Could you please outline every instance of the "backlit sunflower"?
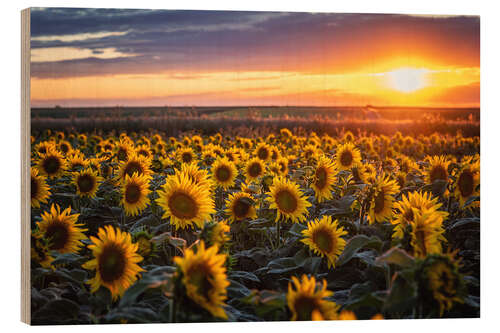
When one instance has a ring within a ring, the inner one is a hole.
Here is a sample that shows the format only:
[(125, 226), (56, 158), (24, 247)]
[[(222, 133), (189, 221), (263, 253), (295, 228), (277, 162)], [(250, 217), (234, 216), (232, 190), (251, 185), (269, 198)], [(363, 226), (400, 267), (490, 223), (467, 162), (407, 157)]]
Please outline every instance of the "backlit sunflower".
[(252, 158), (246, 163), (245, 170), (245, 174), (247, 182), (254, 181), (256, 180), (264, 174), (265, 170), (265, 166), (261, 160), (257, 158)]
[(38, 173), (38, 169), (35, 168), (31, 168), (31, 183), (30, 187), (31, 193), (31, 208), (39, 208), (41, 203), (48, 203), (47, 199), (51, 196), (50, 187), (47, 185), (46, 178)]
[(444, 211), (440, 211), (442, 204), (438, 202), (438, 197), (433, 198), (431, 192), (418, 192), (410, 192), (406, 195), (403, 194), (401, 201), (397, 201), (394, 205), (396, 211), (395, 218), (392, 222), (395, 225), (393, 237), (398, 238), (403, 238), (405, 228), (411, 224), (414, 220), (413, 208), (419, 211), (427, 210), (431, 211), (441, 218), (440, 224), (448, 217), (449, 213)]
[(138, 278), (139, 272), (145, 271), (137, 264), (144, 259), (137, 253), (138, 247), (137, 243), (132, 243), (130, 234), (107, 224), (104, 228), (99, 228), (97, 237), (90, 237), (93, 244), (87, 246), (92, 252), (94, 258), (82, 265), (84, 269), (97, 271), (95, 277), (86, 282), (90, 285), (92, 293), (96, 292), (101, 286), (108, 288), (114, 301), (121, 296)]
[(143, 174), (134, 173), (132, 176), (125, 174), (125, 179), (122, 184), (121, 189), (122, 197), (121, 202), (124, 208), (126, 214), (130, 216), (135, 216), (139, 214), (147, 207), (150, 202), (150, 200), (148, 196), (150, 192), (149, 187), (149, 180), (150, 178)]
[(433, 156), (427, 158), (429, 165), (426, 171), (425, 176), (425, 180), (427, 184), (431, 184), (438, 180), (443, 180), (447, 181), (449, 176), (448, 171), (448, 167), (450, 163), (445, 156)]
[(67, 163), (63, 156), (60, 152), (53, 148), (49, 148), (46, 153), (41, 153), (39, 159), (37, 163), (37, 168), (41, 175), (46, 176), (50, 178), (56, 178), (61, 177), (64, 173), (67, 167)]
[(271, 147), (265, 143), (263, 142), (257, 145), (254, 152), (256, 157), (265, 162), (269, 161), (271, 158)]
[(392, 211), (394, 204), (394, 195), (399, 191), (399, 187), (395, 180), (391, 180), (388, 176), (384, 176), (378, 178), (373, 186), (373, 195), (370, 201), (370, 205), (368, 215), (368, 220), (370, 224), (377, 222), (381, 223), (382, 222), (390, 220), (392, 217)]
[(177, 229), (184, 229), (195, 225), (202, 229), (205, 222), (210, 219), (210, 214), (215, 213), (213, 197), (212, 199), (209, 189), (205, 186), (196, 185), (186, 174), (182, 173), (178, 175), (168, 177), (165, 184), (163, 185), (162, 190), (158, 192), (159, 198), (155, 200), (164, 210), (163, 218), (170, 218), (170, 222)]
[(306, 209), (312, 205), (303, 195), (298, 185), (297, 184), (282, 177), (276, 177), (273, 181), (273, 183), (268, 193), (266, 200), (270, 202), (270, 208), (277, 210), (276, 222), (282, 218), (289, 219), (293, 222), (301, 222), (305, 220), (308, 213)]
[(229, 161), (227, 158), (217, 158), (212, 166), (212, 177), (215, 183), (219, 186), (227, 190), (229, 188), (233, 186), (238, 173), (237, 169), (234, 163)]
[(315, 192), (315, 196), (318, 202), (320, 203), (325, 200), (333, 199), (332, 189), (333, 185), (336, 181), (336, 174), (335, 167), (333, 163), (330, 159), (325, 156), (321, 156), (318, 160), (314, 174), (314, 179), (311, 185)]
[[(480, 195), (478, 186), (480, 181), (480, 166), (479, 161), (470, 163), (466, 162), (466, 163), (462, 165), (458, 173), (454, 186), (454, 192), (455, 196), (459, 201), (460, 205), (463, 207), (466, 201), (471, 197)], [(474, 204), (479, 205), (478, 201), (473, 203)]]
[(414, 217), (411, 223), (411, 237), (410, 244), (413, 249), (413, 255), (416, 257), (423, 258), (430, 254), (438, 254), (442, 253), (442, 248), (441, 241), (445, 238), (441, 235), (443, 234), (442, 221), (442, 217), (434, 211), (426, 210), (419, 211), (416, 209), (412, 209)]
[(326, 257), (328, 261), (328, 267), (335, 268), (335, 261), (342, 252), (345, 246), (346, 242), (341, 236), (348, 234), (342, 227), (338, 227), (338, 220), (332, 221), (331, 216), (324, 216), (320, 219), (316, 219), (308, 223), (308, 228), (301, 233), (307, 238), (301, 240), (304, 244), (308, 245), (311, 250), (322, 257)]
[(71, 207), (69, 207), (62, 212), (61, 213), (59, 205), (53, 205), (51, 207), (50, 212), (47, 211), (41, 214), (42, 221), (37, 223), (38, 228), (45, 239), (49, 240), (50, 244), (50, 250), (54, 250), (63, 253), (77, 253), (82, 245), (83, 245), (81, 241), (87, 238), (83, 232), (88, 230), (80, 227), (84, 224), (76, 224), (79, 214), (71, 214)]
[(356, 148), (353, 143), (347, 142), (348, 143), (338, 145), (336, 149), (335, 160), (336, 167), (340, 170), (347, 170), (351, 169), (355, 165), (361, 163), (361, 155), (360, 151)]
[(218, 246), (213, 246), (206, 249), (203, 240), (198, 244), (196, 252), (191, 249), (187, 249), (183, 257), (175, 257), (174, 260), (178, 267), (178, 276), (186, 291), (187, 296), (193, 301), (216, 317), (227, 319), (227, 316), (224, 310), (225, 303), (224, 302), (227, 298), (227, 288), (230, 284), (227, 278), (225, 264), (227, 255), (223, 254), (218, 254)]
[(150, 166), (151, 160), (141, 155), (138, 155), (134, 152), (129, 152), (127, 160), (121, 161), (118, 167), (117, 178), (118, 180), (123, 181), (126, 175), (131, 176), (135, 173), (149, 177), (152, 172)]
[(292, 281), (288, 284), (287, 303), (292, 314), (291, 321), (334, 320), (338, 318), (337, 312), (339, 307), (336, 303), (324, 299), (331, 296), (334, 294), (326, 289), (327, 284), (325, 279), (323, 279), (322, 284), (317, 284), (314, 277), (309, 278), (305, 275), (303, 275), (301, 281), (294, 276), (291, 277)]
[(104, 180), (102, 177), (98, 176), (98, 172), (91, 169), (92, 168), (88, 168), (78, 172), (74, 172), (72, 182), (76, 187), (76, 193), (81, 197), (95, 198), (100, 182)]
[(226, 202), (226, 208), (225, 213), (229, 216), (229, 220), (232, 222), (240, 221), (248, 218), (252, 219), (257, 218), (257, 214), (254, 205), (254, 200), (250, 194), (245, 192), (237, 192), (239, 193), (230, 194)]

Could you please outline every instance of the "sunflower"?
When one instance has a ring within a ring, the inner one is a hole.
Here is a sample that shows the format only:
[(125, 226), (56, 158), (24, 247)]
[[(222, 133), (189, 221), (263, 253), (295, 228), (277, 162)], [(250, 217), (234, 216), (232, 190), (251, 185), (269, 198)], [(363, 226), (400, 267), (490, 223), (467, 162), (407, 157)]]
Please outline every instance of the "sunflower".
[(136, 153), (131, 151), (128, 155), (128, 159), (124, 161), (120, 162), (118, 168), (117, 179), (123, 181), (126, 175), (131, 176), (135, 173), (149, 177), (152, 172), (150, 166), (151, 160), (141, 155), (136, 154)]
[(357, 320), (357, 318), (354, 312), (349, 310), (342, 310), (339, 315), (338, 319), (341, 320)]
[(384, 176), (378, 178), (373, 186), (373, 195), (370, 201), (370, 205), (368, 215), (368, 220), (370, 224), (377, 222), (383, 222), (391, 219), (392, 215), (392, 211), (394, 203), (394, 195), (399, 191), (399, 187), (395, 180), (391, 180), (388, 176)]
[(234, 182), (238, 174), (237, 168), (233, 162), (231, 162), (226, 158), (217, 158), (212, 166), (212, 177), (215, 183), (226, 190), (230, 187), (234, 186)]
[(328, 158), (322, 155), (318, 160), (318, 162), (314, 174), (314, 179), (311, 185), (315, 192), (315, 196), (318, 202), (320, 203), (325, 200), (333, 199), (332, 190), (333, 184), (336, 182), (335, 167), (332, 161)]
[(369, 172), (367, 170), (365, 164), (361, 163), (352, 166), (351, 170), (352, 178), (356, 183), (361, 183), (365, 184), (368, 183)]
[(342, 227), (338, 228), (338, 220), (332, 221), (331, 216), (324, 216), (320, 219), (316, 219), (308, 223), (308, 228), (301, 233), (307, 238), (301, 240), (304, 244), (308, 245), (311, 250), (322, 257), (326, 257), (328, 261), (328, 267), (335, 268), (335, 261), (342, 252), (345, 246), (346, 242), (341, 236), (348, 234)]
[(288, 173), (288, 166), (289, 162), (288, 158), (282, 157), (281, 157), (277, 159), (277, 163), (279, 164), (280, 170), (281, 175), (286, 176)]
[(68, 169), (73, 170), (75, 170), (81, 168), (86, 168), (89, 164), (89, 160), (86, 159), (84, 154), (79, 151), (80, 150), (74, 150), (68, 155), (67, 160), (69, 165)]
[(191, 249), (186, 250), (183, 258), (175, 256), (174, 261), (178, 267), (178, 276), (180, 280), (185, 288), (187, 296), (193, 301), (216, 317), (227, 319), (227, 316), (224, 310), (225, 303), (224, 302), (227, 298), (227, 288), (230, 284), (227, 278), (225, 264), (227, 257), (225, 254), (218, 254), (218, 246), (213, 246), (206, 249), (202, 240), (197, 247), (196, 252)]
[(62, 152), (63, 154), (67, 154), (67, 153), (71, 152), (72, 147), (70, 143), (68, 141), (62, 140), (57, 145), (58, 150)]
[(126, 214), (130, 216), (135, 216), (141, 213), (147, 206), (151, 202), (148, 196), (150, 192), (149, 187), (149, 179), (151, 179), (144, 174), (140, 175), (136, 172), (131, 176), (125, 174), (125, 179), (121, 187), (122, 198), (121, 202), (124, 208)]
[(46, 153), (41, 153), (39, 159), (37, 163), (37, 168), (41, 175), (46, 176), (50, 178), (57, 178), (62, 176), (65, 171), (67, 167), (66, 161), (61, 153), (55, 149), (51, 146), (53, 148), (49, 148)]
[(50, 187), (47, 185), (46, 178), (38, 173), (38, 169), (34, 168), (31, 168), (31, 184), (30, 188), (31, 192), (31, 208), (39, 208), (41, 203), (48, 203), (47, 199), (51, 196)]
[(334, 320), (338, 318), (337, 312), (339, 308), (336, 303), (326, 300), (325, 298), (332, 296), (333, 292), (327, 290), (326, 287), (327, 284), (325, 279), (323, 279), (322, 284), (317, 284), (314, 277), (309, 278), (305, 275), (303, 275), (300, 282), (297, 277), (293, 276), (291, 277), (292, 281), (288, 284), (287, 303), (292, 315), (291, 320), (294, 321), (298, 320), (302, 321), (319, 320)]
[(254, 154), (255, 152), (256, 157), (262, 161), (265, 162), (269, 161), (271, 158), (271, 147), (265, 143), (263, 142), (264, 143), (259, 143), (255, 149)]
[(125, 161), (127, 160), (130, 153), (133, 153), (134, 149), (133, 144), (130, 140), (126, 140), (125, 138), (121, 138), (119, 143), (116, 144), (114, 148), (115, 150), (115, 155), (118, 161)]
[(361, 155), (360, 151), (356, 148), (353, 143), (347, 142), (348, 143), (338, 145), (336, 149), (335, 160), (336, 167), (340, 170), (347, 170), (351, 169), (355, 165), (361, 163)]
[(152, 235), (145, 231), (140, 231), (135, 233), (134, 233), (132, 238), (134, 242), (138, 245), (137, 253), (144, 258), (148, 257), (154, 253), (156, 249), (156, 245), (155, 244), (152, 240)]
[[(469, 163), (466, 161), (462, 166), (457, 175), (456, 181), (454, 185), (455, 190), (454, 191), (455, 197), (459, 200), (460, 206), (464, 206), (465, 202), (470, 198), (474, 196), (479, 196), (479, 191), (478, 187), (480, 179), (480, 166), (479, 161)], [(478, 201), (473, 204), (478, 204)]]
[(466, 286), (462, 275), (459, 271), (460, 265), (459, 261), (454, 258), (454, 253), (450, 253), (443, 255), (428, 255), (420, 264), (416, 274), (419, 286), (419, 293), (424, 304), (429, 304), (428, 299), (433, 300), (439, 307), (439, 314), (442, 318), (444, 311), (450, 311), (456, 303), (464, 303), (464, 298), (466, 294)]
[(102, 182), (104, 179), (98, 175), (98, 171), (94, 171), (90, 168), (89, 168), (73, 173), (73, 178), (72, 182), (76, 187), (76, 193), (81, 197), (95, 198), (99, 185), (99, 182)]
[(44, 238), (42, 234), (37, 230), (33, 230), (31, 233), (31, 245), (30, 249), (31, 255), (31, 260), (37, 263), (44, 268), (52, 268), (52, 263), (54, 259), (50, 254), (50, 244), (48, 240)]
[(257, 214), (254, 205), (254, 200), (250, 194), (245, 192), (237, 192), (239, 193), (230, 194), (226, 202), (226, 214), (229, 215), (229, 220), (232, 222), (240, 221), (248, 218), (252, 219), (257, 218)]
[(273, 181), (273, 183), (269, 190), (267, 199), (270, 203), (270, 208), (277, 210), (276, 222), (282, 218), (289, 219), (293, 222), (300, 222), (306, 220), (307, 208), (312, 205), (303, 195), (297, 184), (282, 177), (276, 177)]
[(54, 149), (54, 143), (48, 141), (44, 141), (35, 146), (34, 150), (38, 155), (45, 154), (50, 150), (48, 149)]
[(449, 213), (444, 211), (440, 211), (442, 204), (438, 202), (438, 198), (433, 198), (430, 192), (418, 192), (411, 192), (406, 195), (403, 194), (401, 201), (397, 201), (394, 205), (396, 211), (395, 218), (392, 223), (396, 225), (393, 236), (395, 238), (403, 238), (405, 228), (411, 224), (414, 220), (413, 208), (421, 211), (426, 210), (431, 211), (441, 218), (440, 224), (448, 217)]
[(211, 226), (209, 233), (209, 239), (207, 243), (211, 245), (217, 245), (220, 249), (224, 247), (226, 243), (230, 240), (229, 231), (230, 233), (230, 227), (227, 223), (227, 221), (223, 220), (224, 221), (216, 222), (212, 223)]
[(176, 151), (176, 158), (182, 163), (186, 163), (188, 164), (193, 162), (196, 160), (196, 156), (192, 148), (188, 147), (184, 147), (186, 148), (181, 148)]
[(137, 155), (140, 155), (145, 157), (149, 159), (152, 159), (152, 154), (151, 150), (149, 146), (145, 144), (143, 144), (138, 146), (137, 145), (136, 151), (135, 149)]
[(210, 177), (208, 171), (205, 169), (200, 169), (195, 162), (188, 164), (184, 162), (181, 166), (181, 171), (179, 174), (183, 173), (187, 175), (189, 179), (193, 181), (197, 185), (208, 188), (210, 191), (214, 186), (214, 182)]
[(195, 225), (202, 228), (205, 221), (210, 219), (210, 214), (215, 213), (214, 202), (207, 187), (195, 184), (186, 174), (181, 173), (177, 175), (168, 177), (162, 188), (163, 190), (158, 192), (159, 198), (155, 200), (165, 211), (162, 218), (170, 218), (170, 222), (174, 225), (176, 229), (184, 229)]
[(427, 158), (429, 165), (426, 171), (425, 180), (427, 184), (433, 184), (437, 180), (442, 180), (447, 181), (449, 176), (448, 171), (448, 167), (450, 163), (444, 156), (435, 156)]
[(62, 212), (60, 210), (60, 206), (52, 204), (50, 212), (45, 212), (41, 214), (42, 221), (37, 223), (38, 228), (45, 239), (49, 240), (50, 244), (50, 250), (54, 250), (63, 253), (77, 253), (82, 245), (83, 245), (81, 241), (87, 238), (83, 232), (88, 230), (86, 229), (80, 228), (84, 224), (76, 224), (79, 214), (71, 214), (71, 207), (69, 207)]
[(86, 282), (91, 286), (91, 293), (95, 292), (102, 286), (109, 289), (114, 300), (121, 296), (138, 278), (139, 272), (145, 271), (137, 264), (144, 259), (137, 253), (138, 247), (138, 243), (132, 243), (130, 234), (107, 224), (104, 228), (99, 228), (97, 237), (90, 236), (92, 243), (88, 247), (92, 252), (94, 258), (81, 266), (85, 269), (97, 271), (95, 277)]
[(262, 161), (258, 158), (251, 158), (246, 164), (245, 169), (245, 173), (247, 181), (254, 181), (256, 180), (264, 174), (265, 170), (265, 166)]
[(413, 249), (413, 253), (415, 257), (423, 258), (430, 254), (438, 254), (442, 253), (442, 247), (441, 242), (444, 238), (443, 233), (444, 231), (442, 227), (442, 217), (434, 211), (426, 210), (418, 211), (417, 209), (413, 209), (413, 220), (410, 224), (411, 228), (411, 237), (410, 244)]

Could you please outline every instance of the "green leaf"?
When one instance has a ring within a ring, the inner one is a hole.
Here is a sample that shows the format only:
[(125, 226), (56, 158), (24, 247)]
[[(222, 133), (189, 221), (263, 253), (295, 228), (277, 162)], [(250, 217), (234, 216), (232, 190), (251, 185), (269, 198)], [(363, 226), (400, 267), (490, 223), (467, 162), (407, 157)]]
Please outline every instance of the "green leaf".
[(66, 319), (77, 318), (80, 310), (80, 308), (78, 304), (70, 300), (66, 299), (55, 299), (47, 303), (39, 310), (35, 313), (35, 317), (40, 318), (62, 318)]
[(403, 267), (409, 267), (413, 265), (415, 261), (413, 257), (403, 250), (396, 247), (394, 247), (389, 250), (377, 258), (375, 262), (376, 265), (390, 264), (394, 264)]
[(304, 237), (302, 233), (302, 231), (307, 229), (307, 226), (304, 225), (300, 223), (294, 223), (288, 232), (294, 236), (301, 238), (303, 238)]
[(363, 248), (367, 247), (372, 248), (379, 250), (382, 246), (382, 242), (379, 238), (375, 236), (369, 237), (365, 235), (357, 235), (350, 239), (347, 243), (342, 253), (339, 257), (336, 263), (336, 266), (341, 266), (345, 264), (350, 261), (357, 252)]

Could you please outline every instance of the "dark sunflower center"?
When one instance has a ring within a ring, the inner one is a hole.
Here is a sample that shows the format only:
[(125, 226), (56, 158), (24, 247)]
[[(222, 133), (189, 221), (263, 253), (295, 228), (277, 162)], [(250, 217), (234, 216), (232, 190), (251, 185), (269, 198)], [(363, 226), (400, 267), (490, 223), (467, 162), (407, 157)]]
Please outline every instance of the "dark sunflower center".
[(98, 266), (100, 275), (102, 280), (106, 283), (111, 283), (122, 278), (125, 272), (126, 262), (125, 254), (123, 249), (114, 244), (110, 244), (105, 246), (103, 250), (98, 259)]
[(140, 163), (135, 161), (130, 161), (132, 162), (128, 162), (126, 166), (124, 171), (126, 175), (129, 175), (130, 177), (135, 173), (137, 172), (139, 175), (143, 173), (143, 169)]
[(322, 252), (326, 253), (330, 253), (333, 249), (335, 240), (333, 236), (328, 231), (324, 230), (318, 230), (313, 234), (312, 238), (314, 243)]
[(31, 178), (31, 198), (35, 198), (37, 195), (39, 190), (39, 186), (38, 182), (35, 178)]
[(85, 193), (91, 192), (95, 185), (95, 179), (93, 176), (86, 174), (79, 176), (77, 182), (80, 192)]
[(286, 190), (282, 190), (276, 194), (276, 201), (279, 208), (281, 210), (287, 213), (292, 213), (296, 211), (297, 210), (298, 202), (295, 196), (290, 191)]
[(384, 192), (382, 189), (375, 197), (375, 203), (374, 212), (377, 213), (381, 213), (383, 210), (385, 206), (385, 197)]
[(263, 147), (262, 147), (258, 150), (257, 155), (261, 160), (266, 160), (269, 156), (269, 152), (267, 148)]
[(38, 151), (40, 152), (38, 153), (45, 154), (47, 151), (46, 147), (42, 147), (44, 146), (40, 147)]
[(121, 148), (120, 148), (117, 153), (117, 156), (120, 161), (123, 161), (127, 159), (128, 157), (127, 151), (125, 149)]
[(220, 166), (216, 171), (216, 177), (218, 181), (224, 182), (229, 180), (231, 175), (231, 171), (225, 166)]
[(318, 168), (320, 169), (317, 169), (315, 174), (316, 178), (315, 185), (320, 189), (322, 189), (326, 187), (327, 183), (327, 174), (326, 170), (322, 167)]
[(286, 169), (286, 167), (284, 163), (282, 162), (279, 163), (280, 168), (280, 172), (284, 172)]
[(411, 208), (409, 209), (404, 213), (404, 218), (407, 220), (405, 221), (412, 222), (414, 219), (414, 214), (412, 209)]
[(138, 153), (140, 155), (147, 157), (149, 156), (148, 152), (145, 150), (139, 150)]
[(125, 193), (125, 198), (126, 202), (130, 204), (134, 204), (138, 202), (141, 196), (141, 192), (140, 187), (136, 184), (128, 184)]
[(249, 173), (251, 177), (257, 177), (261, 174), (262, 170), (262, 168), (260, 164), (258, 163), (254, 163), (250, 166), (249, 171)]
[(42, 165), (47, 174), (51, 175), (56, 173), (60, 170), (61, 166), (61, 163), (59, 159), (55, 156), (50, 156), (46, 158), (45, 158)]
[(433, 167), (430, 173), (430, 179), (431, 183), (434, 183), (434, 181), (439, 180), (447, 180), (448, 176), (448, 172), (440, 165), (436, 165), (438, 166)]
[(460, 192), (463, 197), (469, 197), (474, 191), (474, 181), (472, 172), (470, 170), (466, 169), (467, 170), (463, 170), (458, 180), (458, 187)]
[(192, 161), (193, 157), (191, 153), (187, 152), (183, 153), (181, 157), (183, 162), (186, 163), (190, 163)]
[(238, 199), (235, 203), (233, 207), (233, 211), (236, 217), (239, 218), (245, 218), (249, 211), (251, 206), (243, 200), (242, 199)]
[(65, 224), (60, 222), (56, 222), (51, 224), (47, 227), (45, 235), (50, 241), (52, 250), (58, 250), (64, 248), (67, 243), (69, 239), (69, 233), (68, 226)]
[(112, 146), (110, 144), (107, 144), (104, 146), (104, 150), (108, 151), (112, 150)]
[(359, 169), (356, 167), (352, 169), (352, 174), (353, 178), (355, 181), (356, 182), (360, 182), (361, 180)]
[(206, 267), (202, 266), (203, 265), (199, 265), (191, 268), (188, 272), (189, 282), (196, 286), (198, 293), (202, 295), (207, 299), (209, 298), (209, 292), (213, 287), (209, 279), (210, 277), (207, 271)]
[(317, 309), (316, 299), (306, 296), (302, 296), (295, 301), (294, 307), (297, 314), (297, 320), (304, 321), (310, 321), (312, 316), (312, 312)]
[(78, 167), (83, 167), (83, 166), (82, 162), (78, 161), (76, 161), (72, 163), (72, 168), (74, 169)]
[(67, 153), (69, 150), (69, 148), (67, 144), (63, 143), (60, 146), (60, 148), (63, 153)]
[(172, 214), (178, 218), (183, 219), (191, 219), (195, 217), (197, 213), (198, 208), (197, 204), (194, 199), (190, 196), (186, 194), (180, 192), (176, 192), (171, 195), (168, 202), (169, 207), (172, 212)]
[(343, 166), (350, 166), (353, 160), (353, 156), (351, 152), (349, 151), (343, 151), (340, 156), (340, 161)]

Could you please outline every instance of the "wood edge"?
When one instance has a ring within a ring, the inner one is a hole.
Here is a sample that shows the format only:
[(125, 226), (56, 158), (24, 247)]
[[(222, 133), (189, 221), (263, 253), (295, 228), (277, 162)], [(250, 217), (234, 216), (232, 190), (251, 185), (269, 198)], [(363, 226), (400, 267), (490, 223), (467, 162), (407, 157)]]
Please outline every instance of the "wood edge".
[(28, 8), (21, 11), (21, 321), (29, 325), (31, 324), (31, 296), (30, 273), (30, 259), (31, 245), (30, 238), (31, 230), (30, 213), (31, 207), (30, 200), (30, 183), (28, 180), (30, 177), (30, 168), (31, 138), (30, 121), (31, 117), (30, 112), (30, 39), (31, 35), (30, 28), (30, 18), (31, 10)]

